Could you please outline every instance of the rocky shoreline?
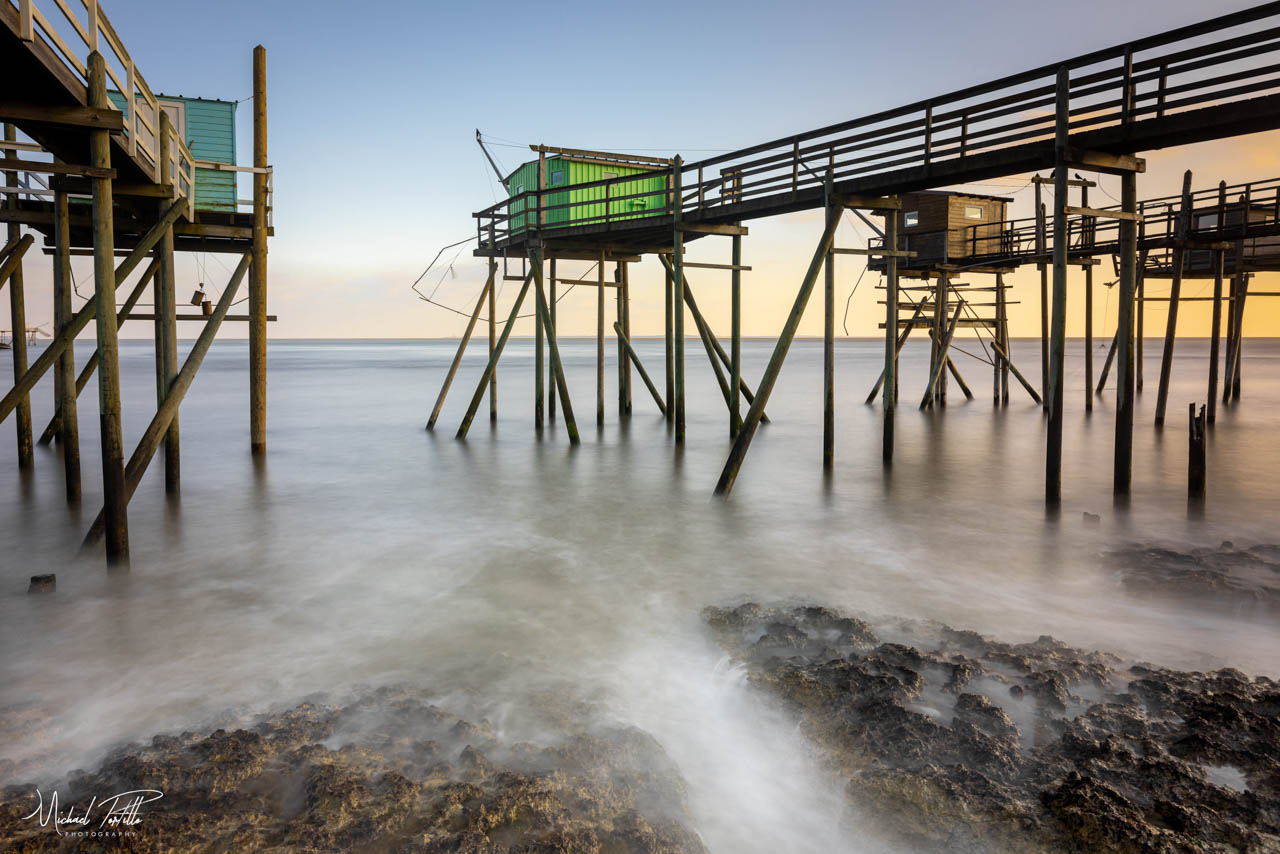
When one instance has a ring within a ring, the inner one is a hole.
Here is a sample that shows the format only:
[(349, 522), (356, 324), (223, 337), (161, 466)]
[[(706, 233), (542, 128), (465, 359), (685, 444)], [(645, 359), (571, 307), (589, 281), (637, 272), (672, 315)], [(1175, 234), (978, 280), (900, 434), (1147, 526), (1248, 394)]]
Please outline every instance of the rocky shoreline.
[(703, 615), (726, 651), (747, 671), (750, 682), (789, 707), (827, 765), (844, 781), (850, 803), (870, 809), (894, 836), (918, 850), (1122, 852), (1280, 851), (1280, 684), (1227, 669), (1206, 673), (1173, 671), (1070, 647), (1045, 635), (1030, 643), (1008, 644), (928, 621), (858, 618), (820, 607), (768, 608), (749, 603), (731, 609), (709, 608)]

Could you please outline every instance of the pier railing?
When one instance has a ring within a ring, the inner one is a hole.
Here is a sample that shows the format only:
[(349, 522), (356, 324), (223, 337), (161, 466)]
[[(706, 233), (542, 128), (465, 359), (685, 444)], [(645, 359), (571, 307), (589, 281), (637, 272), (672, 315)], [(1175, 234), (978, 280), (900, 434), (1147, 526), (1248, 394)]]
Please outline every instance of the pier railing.
[[(592, 226), (597, 230), (628, 229), (655, 225), (645, 219), (680, 212), (684, 219), (730, 221), (822, 206), (824, 186), (829, 179), (837, 191), (892, 192), (907, 184), (936, 186), (959, 183), (978, 174), (993, 174), (999, 154), (1052, 141), (1055, 132), (1056, 74), (1063, 66), (1070, 72), (1068, 122), (1071, 135), (1113, 130), (1121, 143), (1138, 128), (1182, 113), (1280, 93), (1280, 2), (1267, 4), (882, 112), (667, 169), (663, 204), (645, 208), (645, 216), (615, 216), (609, 208), (579, 217), (568, 203), (553, 204), (548, 197), (565, 187), (529, 190), (475, 214), (481, 246), (502, 245), (542, 230), (542, 220), (527, 221), (526, 212), (566, 208), (569, 217), (554, 227)], [(601, 188), (615, 200), (635, 197), (622, 188), (633, 175), (573, 187)]]
[(18, 10), (20, 37), (26, 41), (41, 39), (60, 57), (66, 67), (87, 84), (88, 54), (97, 50), (105, 59), (106, 73), (122, 101), (124, 115), (124, 136), (128, 153), (157, 181), (173, 181), (179, 198), (193, 199), (195, 185), (195, 161), (180, 133), (171, 131), (170, 147), (172, 161), (168, 176), (164, 176), (159, 161), (160, 103), (96, 0), (1, 0), (11, 4)]

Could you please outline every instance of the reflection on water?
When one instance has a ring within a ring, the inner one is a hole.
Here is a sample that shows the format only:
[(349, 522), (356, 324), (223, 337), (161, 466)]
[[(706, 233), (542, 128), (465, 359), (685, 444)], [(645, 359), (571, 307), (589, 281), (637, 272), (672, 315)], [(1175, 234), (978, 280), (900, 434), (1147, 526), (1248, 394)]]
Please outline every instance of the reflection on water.
[[(558, 422), (539, 439), (532, 428), (532, 346), (511, 341), (500, 370), (500, 421), (492, 428), (482, 412), (465, 444), (452, 436), (481, 369), (481, 345), (472, 349), (434, 435), (422, 429), (455, 345), (451, 342), (280, 342), (271, 344), (268, 459), (256, 467), (248, 454), (246, 347), (239, 341), (214, 346), (182, 410), (183, 490), (180, 507), (167, 507), (154, 464), (130, 506), (133, 573), (109, 579), (99, 558), (75, 561), (78, 541), (101, 500), (94, 393), (81, 396), (85, 506), (78, 514), (64, 507), (57, 454), (41, 448), (33, 477), (19, 478), (9, 423), (0, 435), (0, 621), (2, 705), (30, 703), (55, 712), (58, 729), (48, 744), (5, 745), (7, 758), (48, 755), (42, 774), (86, 766), (111, 742), (188, 728), (231, 706), (252, 710), (317, 691), (402, 680), (499, 710), (540, 687), (566, 685), (613, 716), (651, 731), (682, 768), (701, 832), (715, 851), (834, 850), (843, 816), (791, 731), (726, 668), (698, 625), (703, 606), (743, 601), (814, 600), (845, 610), (935, 618), (1016, 641), (1050, 633), (1070, 643), (1197, 670), (1227, 664), (1255, 673), (1280, 672), (1280, 631), (1260, 621), (1182, 612), (1167, 604), (1129, 598), (1097, 559), (1108, 547), (1137, 541), (1189, 545), (1276, 541), (1280, 504), (1280, 466), (1271, 443), (1280, 419), (1280, 345), (1247, 341), (1242, 404), (1221, 410), (1209, 445), (1209, 501), (1203, 519), (1187, 515), (1185, 405), (1204, 398), (1207, 341), (1180, 342), (1166, 431), (1150, 428), (1157, 364), (1149, 360), (1135, 437), (1134, 498), (1127, 513), (1111, 509), (1112, 390), (1084, 414), (1081, 343), (1069, 346), (1062, 518), (1046, 521), (1042, 500), (1044, 417), (1015, 384), (1009, 408), (992, 410), (990, 366), (963, 358), (959, 364), (977, 398), (967, 404), (953, 383), (946, 412), (916, 412), (929, 354), (917, 341), (905, 348), (896, 458), (890, 475), (880, 464), (880, 411), (861, 403), (880, 369), (881, 344), (850, 340), (838, 346), (838, 463), (829, 482), (821, 477), (821, 344), (797, 341), (730, 501), (710, 500), (728, 445), (726, 412), (697, 340), (689, 341), (689, 445), (679, 454), (637, 376), (634, 417), (619, 425), (612, 367), (606, 371), (608, 424), (594, 428), (594, 342), (562, 342), (584, 443), (571, 450)], [(155, 407), (150, 342), (123, 343), (125, 433), (133, 444)], [(744, 376), (754, 385), (772, 348), (768, 341), (744, 344)], [(27, 597), (27, 576), (57, 571), (56, 595)], [(1015, 357), (1027, 377), (1038, 377), (1037, 344), (1015, 341)], [(33, 403), (37, 433), (49, 419), (51, 391), (42, 385)], [(662, 342), (640, 341), (645, 366), (660, 378)], [(1101, 525), (1085, 525), (1082, 510), (1101, 514)]]

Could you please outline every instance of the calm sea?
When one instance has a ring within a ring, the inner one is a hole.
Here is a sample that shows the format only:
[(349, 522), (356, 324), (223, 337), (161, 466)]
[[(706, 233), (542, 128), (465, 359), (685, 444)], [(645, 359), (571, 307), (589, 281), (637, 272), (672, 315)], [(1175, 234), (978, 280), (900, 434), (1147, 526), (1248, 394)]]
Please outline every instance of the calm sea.
[[(452, 437), (483, 365), (482, 344), (472, 347), (434, 434), (422, 429), (457, 343), (444, 341), (280, 341), (270, 347), (268, 458), (257, 466), (248, 454), (247, 349), (242, 341), (215, 344), (181, 410), (183, 496), (170, 506), (155, 463), (129, 506), (133, 567), (127, 578), (108, 577), (100, 556), (77, 560), (78, 541), (101, 503), (94, 386), (80, 398), (85, 501), (78, 514), (64, 506), (58, 454), (40, 447), (33, 477), (17, 474), (12, 419), (0, 427), (0, 707), (35, 707), (56, 724), (44, 740), (0, 747), (7, 758), (43, 757), (21, 780), (48, 778), (91, 764), (119, 740), (193, 728), (227, 709), (250, 713), (318, 691), (409, 681), (455, 705), (481, 708), (501, 725), (536, 690), (566, 691), (654, 734), (687, 777), (697, 827), (714, 851), (863, 850), (837, 827), (840, 809), (793, 732), (724, 662), (699, 625), (702, 607), (747, 601), (813, 601), (852, 611), (931, 618), (1016, 641), (1048, 633), (1073, 644), (1194, 670), (1229, 665), (1255, 674), (1280, 675), (1280, 628), (1252, 618), (1197, 611), (1127, 595), (1100, 558), (1107, 550), (1135, 542), (1183, 547), (1280, 541), (1280, 342), (1246, 342), (1241, 403), (1221, 410), (1209, 443), (1209, 500), (1202, 519), (1186, 507), (1186, 405), (1206, 397), (1207, 341), (1179, 341), (1167, 429), (1152, 429), (1159, 342), (1150, 341), (1135, 434), (1133, 500), (1127, 512), (1113, 510), (1111, 490), (1114, 385), (1085, 413), (1082, 343), (1069, 343), (1062, 517), (1047, 520), (1042, 505), (1045, 417), (1015, 383), (1008, 408), (992, 408), (990, 366), (964, 357), (957, 360), (976, 397), (967, 403), (953, 382), (945, 411), (916, 411), (929, 355), (919, 341), (904, 350), (897, 451), (891, 474), (880, 463), (880, 410), (862, 403), (882, 364), (880, 342), (839, 342), (836, 470), (829, 480), (821, 472), (821, 342), (796, 342), (729, 502), (710, 495), (728, 449), (727, 413), (699, 342), (688, 342), (688, 443), (679, 453), (637, 375), (632, 417), (618, 421), (613, 342), (609, 341), (605, 427), (595, 428), (594, 341), (565, 341), (562, 346), (583, 442), (571, 450), (559, 422), (534, 435), (531, 342), (513, 339), (500, 365), (499, 422), (489, 425), (486, 402), (465, 443)], [(122, 344), (125, 426), (130, 450), (155, 409), (151, 343)], [(754, 387), (773, 347), (768, 341), (744, 344), (744, 376)], [(1038, 383), (1038, 342), (1015, 341), (1014, 361)], [(28, 575), (57, 572), (55, 596), (27, 596)], [(661, 384), (661, 341), (637, 343), (646, 366)], [(47, 380), (33, 402), (37, 434), (52, 412)], [(1085, 525), (1083, 511), (1101, 514), (1101, 524)]]

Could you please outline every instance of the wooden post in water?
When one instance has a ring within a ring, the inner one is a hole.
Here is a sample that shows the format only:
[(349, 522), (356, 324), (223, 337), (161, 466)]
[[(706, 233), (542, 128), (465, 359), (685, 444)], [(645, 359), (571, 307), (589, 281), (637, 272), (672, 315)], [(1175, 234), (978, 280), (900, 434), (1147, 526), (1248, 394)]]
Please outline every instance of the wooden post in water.
[[(100, 361), (98, 385), (103, 478), (104, 522), (107, 561), (110, 566), (127, 567), (129, 560), (127, 505), (125, 487), (115, 291), (116, 284), (114, 258), (113, 205), (112, 180), (95, 176), (92, 180), (93, 194), (92, 210), (96, 309), (96, 328)], [(105, 59), (95, 50), (89, 56), (89, 106), (104, 109), (112, 108), (107, 92)], [(104, 169), (111, 168), (110, 132), (104, 129), (90, 131), (91, 166)]]
[[(1084, 389), (1085, 409), (1087, 413), (1092, 411), (1094, 366), (1093, 341), (1093, 272), (1092, 256), (1083, 267), (1085, 283), (1085, 339), (1084, 344), (1085, 356), (1084, 360), (1085, 376)], [(1088, 220), (1085, 226), (1086, 232), (1083, 236), (1088, 246), (1092, 247), (1094, 243), (1093, 220)], [(1088, 182), (1084, 182), (1081, 187), (1081, 206), (1088, 209)]]
[[(494, 354), (498, 352), (496, 322), (496, 294), (497, 288), (496, 284), (488, 289), (488, 348), (490, 363), (494, 363)], [(496, 364), (494, 364), (494, 368), (489, 374), (488, 386), (489, 398), (489, 414), (491, 423), (497, 423), (497, 387)]]
[(605, 278), (606, 256), (602, 251), (599, 256), (597, 276), (597, 340), (596, 353), (597, 357), (596, 384), (596, 422), (598, 427), (604, 425), (605, 395), (605, 346), (604, 342), (605, 286)]
[[(1225, 260), (1225, 252), (1219, 249), (1213, 251), (1212, 258), (1214, 277), (1213, 306), (1212, 310), (1210, 354), (1206, 423), (1210, 425), (1216, 421), (1217, 400), (1221, 342), (1222, 304)], [(1226, 181), (1220, 181), (1218, 199), (1218, 230), (1220, 236), (1225, 227)]]
[[(627, 412), (626, 389), (626, 352), (620, 336), (616, 339), (617, 361), (617, 386), (618, 408), (620, 418), (625, 416)], [(617, 326), (621, 327), (625, 318), (623, 274), (623, 262), (617, 261), (615, 265), (615, 295), (616, 301), (615, 310)]]
[[(8, 283), (12, 334), (11, 339), (13, 372), (15, 383), (21, 379), (28, 369), (24, 282), (22, 264), (20, 258), (10, 274)], [(18, 403), (15, 422), (19, 470), (30, 470), (34, 464), (30, 397), (25, 394)], [(7, 224), (7, 238), (11, 243), (20, 240), (21, 226), (16, 221)], [(4, 127), (4, 139), (9, 142), (16, 142), (16, 130), (14, 124), (6, 123)], [(18, 173), (10, 170), (6, 175), (6, 182), (9, 187), (18, 187)], [(18, 194), (8, 194), (8, 207), (18, 208)], [(10, 149), (5, 152), (6, 159), (17, 160), (17, 150)]]
[[(1126, 499), (1130, 491), (1132, 475), (1132, 445), (1135, 389), (1134, 322), (1135, 292), (1138, 270), (1136, 221), (1122, 218), (1118, 223), (1120, 265), (1117, 346), (1118, 359), (1113, 481), (1113, 492), (1117, 499)], [(1124, 172), (1121, 176), (1122, 200), (1122, 212), (1137, 213), (1136, 173)]]
[[(1234, 364), (1232, 378), (1231, 393), (1233, 402), (1241, 397), (1242, 356), (1243, 344), (1243, 321), (1251, 273), (1241, 272), (1239, 276), (1239, 307), (1237, 315), (1236, 334), (1236, 344), (1234, 352)], [(1242, 240), (1237, 249), (1237, 259), (1243, 259)], [(1242, 260), (1238, 260), (1236, 264), (1242, 264)]]
[[(1003, 279), (1003, 273), (996, 273), (998, 308), (998, 333), (1001, 347), (1006, 356), (1011, 356), (1011, 345), (1008, 328), (1007, 289)], [(1007, 405), (1009, 401), (1009, 367), (1008, 360), (997, 360), (1000, 366), (1000, 405)]]
[(653, 383), (625, 333), (619, 325), (615, 323), (615, 330), (627, 351), (637, 370), (640, 374), (643, 382), (651, 394), (660, 412), (665, 415), (665, 403)]
[[(176, 275), (173, 228), (170, 224), (161, 238), (156, 250), (159, 266), (153, 282), (155, 310), (154, 331), (156, 342), (157, 368), (157, 407), (162, 406), (177, 375)], [(169, 422), (165, 438), (165, 486), (167, 494), (174, 495), (180, 491), (180, 445), (179, 412), (175, 410), (173, 417)], [(162, 186), (173, 184), (171, 142), (172, 128), (168, 113), (161, 109), (159, 120), (159, 161)], [(157, 215), (162, 215), (171, 198), (161, 201), (157, 207)]]
[[(252, 261), (249, 278), (250, 409), (251, 452), (255, 454), (264, 454), (266, 441), (267, 303), (267, 174), (256, 171), (253, 175), (253, 206)], [(267, 140), (267, 105), (265, 49), (260, 44), (253, 50), (253, 166), (258, 169), (266, 169), (268, 165)]]
[(1049, 405), (1050, 396), (1049, 383), (1049, 309), (1048, 268), (1044, 258), (1047, 253), (1046, 212), (1042, 197), (1042, 180), (1036, 180), (1034, 184), (1035, 201), (1035, 239), (1036, 255), (1041, 259), (1037, 264), (1040, 276), (1041, 371), (1042, 377), (1040, 392), (1046, 410)]
[[(65, 479), (65, 491), (68, 502), (78, 504), (81, 497), (81, 484), (75, 362), (73, 341), (68, 337), (68, 342), (58, 359), (57, 370), (59, 376), (57, 413), (60, 420), (58, 439), (62, 450)], [(65, 190), (57, 189), (54, 196), (54, 233), (55, 251), (53, 264), (55, 335), (67, 336), (74, 314), (72, 308), (72, 285), (70, 264), (69, 201)]]
[(1203, 502), (1206, 490), (1206, 413), (1205, 406), (1201, 406), (1199, 415), (1197, 416), (1195, 403), (1190, 403), (1189, 408), (1189, 449), (1188, 472), (1188, 499), (1194, 502)]
[[(730, 492), (754, 435), (797, 329), (821, 268), (830, 249), (843, 206), (836, 204), (828, 204), (824, 231), (801, 285), (794, 304), (784, 326), (757, 391), (755, 399), (744, 419), (742, 428), (734, 443), (715, 489), (715, 494), (725, 496)], [(889, 341), (891, 349), (894, 335), (891, 328)], [(677, 274), (673, 278), (678, 282), (682, 277)]]
[(674, 287), (672, 273), (667, 269), (665, 276), (665, 289), (664, 293), (665, 307), (665, 398), (666, 402), (665, 417), (669, 424), (674, 424), (674, 406), (675, 394), (674, 387), (674, 306), (673, 299)]
[(673, 190), (674, 194), (672, 268), (674, 316), (673, 332), (674, 346), (675, 400), (675, 440), (677, 445), (683, 445), (685, 440), (685, 422), (684, 325), (683, 237), (681, 229), (682, 199), (682, 159), (678, 154), (673, 160)]
[[(621, 326), (628, 342), (631, 336), (630, 313), (629, 269), (629, 262), (622, 262), (621, 267), (622, 276), (620, 289), (622, 300), (622, 315)], [(625, 388), (625, 414), (630, 415), (633, 409), (632, 369), (632, 359), (631, 350), (623, 345), (623, 380)]]
[[(1236, 330), (1238, 318), (1239, 296), (1239, 282), (1240, 274), (1237, 272), (1232, 275), (1230, 283), (1230, 292), (1227, 308), (1228, 317), (1226, 339), (1226, 357), (1224, 369), (1222, 403), (1226, 404), (1230, 402), (1231, 389), (1235, 364)], [(1240, 258), (1239, 247), (1237, 244), (1235, 255), (1236, 259)], [(1238, 259), (1235, 266), (1239, 267)]]
[(734, 233), (731, 237), (731, 264), (733, 268), (731, 272), (731, 330), (730, 359), (730, 387), (734, 390), (730, 415), (730, 436), (735, 439), (741, 427), (741, 396), (739, 390), (741, 383), (741, 269), (741, 258), (742, 236)]
[[(1147, 253), (1144, 249), (1139, 255), (1136, 272), (1136, 325), (1135, 358), (1135, 392), (1142, 392), (1144, 383), (1144, 346), (1145, 336), (1144, 332), (1145, 304), (1145, 273)], [(1137, 227), (1139, 247), (1144, 244), (1145, 230), (1145, 224), (1139, 223)]]
[(1055, 150), (1056, 154), (1053, 227), (1054, 232), (1052, 308), (1049, 375), (1049, 419), (1046, 454), (1045, 500), (1049, 507), (1058, 507), (1061, 499), (1062, 438), (1064, 401), (1065, 330), (1067, 303), (1068, 227), (1068, 171), (1066, 165), (1069, 129), (1069, 71), (1064, 65), (1058, 69), (1056, 83), (1056, 121)]
[(482, 290), (462, 336), (454, 358), (448, 371), (426, 427), (427, 430), (432, 430), (439, 416), (449, 389), (458, 369), (481, 311), (494, 284), (497, 268), (496, 260), (491, 256), (489, 260), (488, 278)]
[(491, 382), (499, 360), (515, 324), (520, 307), (528, 291), (530, 283), (538, 272), (537, 265), (531, 262), (531, 269), (516, 297), (503, 330), (492, 351), (483, 374), (456, 435), (457, 439), (465, 439), (468, 431), (483, 398), (487, 386), (491, 386)]
[(882, 459), (885, 464), (891, 464), (894, 451), (894, 413), (897, 391), (897, 375), (898, 279), (897, 263), (899, 210), (892, 210), (885, 215), (884, 245), (889, 252), (885, 259), (886, 314), (885, 319), (885, 362), (883, 372), (883, 418)]
[[(571, 445), (579, 445), (580, 439), (572, 406), (558, 346), (558, 339), (554, 316), (544, 292), (541, 271), (541, 253), (535, 250), (532, 254), (533, 261), (531, 274), (534, 279), (536, 310), (543, 318), (550, 357), (550, 367), (555, 386), (558, 391), (562, 407), (564, 423)], [(555, 266), (554, 259), (550, 267), (554, 272)]]
[(823, 379), (824, 395), (823, 414), (823, 470), (828, 473), (833, 469), (835, 436), (834, 363), (835, 264), (835, 254), (829, 250), (825, 262), (824, 303), (824, 338), (823, 361), (824, 370)]
[(1175, 225), (1175, 243), (1172, 255), (1173, 264), (1166, 330), (1163, 348), (1155, 414), (1155, 426), (1163, 427), (1170, 382), (1180, 295), (1185, 257), (1185, 244), (1190, 225), (1192, 201), (1191, 192), (1192, 171), (1186, 169), (1183, 180), (1180, 211)]
[[(535, 310), (535, 402), (534, 420), (536, 430), (540, 431), (544, 424), (544, 327), (541, 313)], [(545, 162), (545, 153), (540, 153), (540, 169), (544, 168)], [(542, 264), (541, 255), (535, 263)]]
[[(548, 265), (549, 269), (549, 280), (544, 300), (547, 304), (547, 313), (549, 320), (544, 321), (544, 334), (550, 339), (550, 327), (555, 326), (557, 311), (557, 266), (555, 258), (551, 258)], [(555, 420), (556, 414), (556, 385), (553, 377), (549, 377), (552, 381), (548, 383), (546, 408), (549, 420)]]

